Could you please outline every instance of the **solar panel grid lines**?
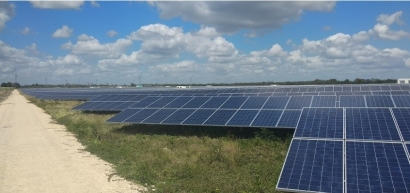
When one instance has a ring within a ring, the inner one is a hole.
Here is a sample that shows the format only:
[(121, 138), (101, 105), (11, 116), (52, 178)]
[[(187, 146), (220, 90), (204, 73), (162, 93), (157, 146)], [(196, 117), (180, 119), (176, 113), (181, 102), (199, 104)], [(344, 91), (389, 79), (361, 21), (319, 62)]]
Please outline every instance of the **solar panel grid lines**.
[(191, 115), (181, 122), (181, 124), (192, 125), (203, 125), (204, 122), (212, 115), (213, 115), (216, 110), (214, 109), (197, 109), (196, 111), (191, 114)]
[(293, 137), (296, 138), (320, 138), (339, 139), (343, 139), (344, 127), (343, 120), (344, 112), (343, 108), (330, 108), (321, 107), (317, 108), (303, 108), (302, 112), (300, 117)]
[(313, 99), (313, 96), (291, 96), (287, 105), (286, 104), (286, 109), (302, 109), (304, 107), (310, 107)]
[(395, 107), (393, 102), (391, 96), (385, 96), (381, 95), (383, 96), (365, 96), (366, 101), (367, 105), (367, 107)]
[(269, 97), (265, 97), (260, 96), (256, 97), (249, 97), (245, 103), (239, 108), (241, 109), (260, 109), (264, 106), (267, 101)]
[(346, 141), (346, 188), (346, 192), (410, 192), (410, 164), (403, 143), (375, 142)]
[(313, 96), (313, 99), (311, 104), (310, 107), (336, 107), (336, 98), (338, 98), (334, 95), (335, 96)]
[(231, 118), (225, 125), (228, 126), (250, 126), (256, 117), (256, 116), (259, 112), (259, 110), (237, 110), (236, 112)]
[(129, 108), (144, 108), (148, 106), (162, 98), (163, 97), (156, 97), (151, 96), (147, 97), (143, 99), (137, 103), (136, 103)]
[(345, 108), (346, 114), (346, 139), (361, 140), (372, 140), (395, 141), (400, 141), (399, 135), (391, 113), (389, 108)]
[(128, 123), (141, 123), (146, 119), (153, 115), (155, 113), (161, 109), (147, 109), (145, 108), (141, 110), (125, 119), (121, 122)]
[(395, 121), (395, 123), (397, 127), (402, 141), (406, 141), (406, 142), (410, 141), (410, 109), (408, 108), (392, 108), (391, 111)]
[(196, 111), (193, 109), (179, 109), (174, 113), (172, 114), (161, 122), (161, 124), (179, 124), (186, 120), (191, 115)]
[(276, 189), (280, 191), (292, 191), (315, 192), (344, 192), (343, 185), (343, 141), (314, 140), (298, 139), (292, 139), (287, 156), (276, 186)]
[(273, 97), (269, 97), (263, 106), (262, 109), (282, 109), (286, 108), (287, 104), (288, 104), (291, 97), (287, 96), (271, 96)]
[(127, 118), (133, 115), (142, 110), (143, 109), (124, 109), (126, 110), (122, 111), (113, 117), (112, 117), (105, 122), (112, 123), (121, 123)]
[(250, 97), (230, 97), (218, 108), (221, 109), (239, 109), (246, 101)]
[(147, 106), (147, 108), (161, 108), (167, 105), (176, 99), (178, 97), (163, 97), (158, 100), (154, 102)]
[(276, 127), (283, 128), (296, 128), (296, 126), (299, 120), (301, 112), (301, 110), (283, 110), (283, 112), (276, 126)]
[(250, 124), (251, 126), (258, 127), (276, 127), (277, 123), (280, 119), (281, 114), (282, 116), (283, 110), (260, 110), (256, 116), (255, 114), (255, 117)]
[(219, 109), (215, 111), (202, 125), (216, 126), (220, 126), (225, 125), (228, 121), (234, 114), (237, 111), (235, 110), (229, 110), (223, 109)]
[(174, 113), (175, 113), (177, 109), (160, 109), (153, 114), (142, 121), (140, 122), (143, 123), (160, 124), (162, 122)]
[(339, 107), (366, 107), (366, 103), (365, 98), (364, 96), (355, 96), (345, 95), (341, 95), (339, 96), (340, 100)]

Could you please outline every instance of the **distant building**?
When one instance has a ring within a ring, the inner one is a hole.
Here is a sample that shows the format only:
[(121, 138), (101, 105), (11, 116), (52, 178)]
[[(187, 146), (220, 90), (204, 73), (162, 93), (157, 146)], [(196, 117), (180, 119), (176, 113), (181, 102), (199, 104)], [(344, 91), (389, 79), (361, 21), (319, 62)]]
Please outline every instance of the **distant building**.
[(410, 80), (410, 78), (401, 78), (397, 80), (397, 83), (400, 84), (409, 84)]
[(176, 88), (180, 88), (185, 89), (186, 88), (190, 88), (190, 86), (176, 86)]

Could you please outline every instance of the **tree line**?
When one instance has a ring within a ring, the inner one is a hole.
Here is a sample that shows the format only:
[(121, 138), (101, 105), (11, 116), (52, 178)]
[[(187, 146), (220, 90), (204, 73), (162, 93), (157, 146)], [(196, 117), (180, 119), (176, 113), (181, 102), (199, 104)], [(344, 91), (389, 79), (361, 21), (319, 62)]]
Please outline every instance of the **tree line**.
[(19, 83), (3, 82), (2, 84), (1, 82), (1, 87), (9, 87), (20, 88), (20, 84)]

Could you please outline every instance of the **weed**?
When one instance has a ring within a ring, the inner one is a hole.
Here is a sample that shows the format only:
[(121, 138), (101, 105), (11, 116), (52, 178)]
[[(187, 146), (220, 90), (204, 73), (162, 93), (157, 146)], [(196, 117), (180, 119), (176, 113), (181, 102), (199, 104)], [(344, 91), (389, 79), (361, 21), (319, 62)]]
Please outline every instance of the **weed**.
[(251, 128), (207, 127), (181, 126), (146, 125), (106, 124), (105, 120), (109, 119), (114, 114), (103, 113), (99, 114), (87, 113), (71, 110), (75, 106), (81, 103), (76, 101), (47, 101), (28, 97), (30, 101), (42, 108), (59, 123), (65, 125), (68, 130), (76, 135), (79, 141), (86, 146), (86, 150), (114, 165), (117, 173), (124, 178), (149, 187), (156, 192), (207, 192), (211, 193), (230, 192), (250, 193), (255, 192), (276, 192), (275, 188), (291, 139), (293, 130), (279, 130)]

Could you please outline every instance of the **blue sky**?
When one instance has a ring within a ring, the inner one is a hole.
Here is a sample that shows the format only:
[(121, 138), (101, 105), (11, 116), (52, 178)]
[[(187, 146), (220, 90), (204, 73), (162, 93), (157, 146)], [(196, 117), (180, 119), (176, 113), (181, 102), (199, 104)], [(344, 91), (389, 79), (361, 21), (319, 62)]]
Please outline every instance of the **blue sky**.
[(263, 2), (199, 2), (181, 2), (77, 1), (66, 2), (60, 1), (19, 1), (17, 2), (0, 2), (0, 82), (14, 81), (14, 75), (18, 74), (18, 81), (22, 84), (45, 83), (46, 77), (49, 84), (74, 83), (89, 83), (128, 84), (132, 82), (138, 83), (139, 76), (142, 83), (189, 83), (190, 77), (193, 83), (222, 83), (266, 81), (287, 81), (325, 79), (335, 78), (339, 80), (361, 78), (397, 78), (410, 77), (410, 2), (327, 2), (290, 1), (286, 2), (267, 1)]

